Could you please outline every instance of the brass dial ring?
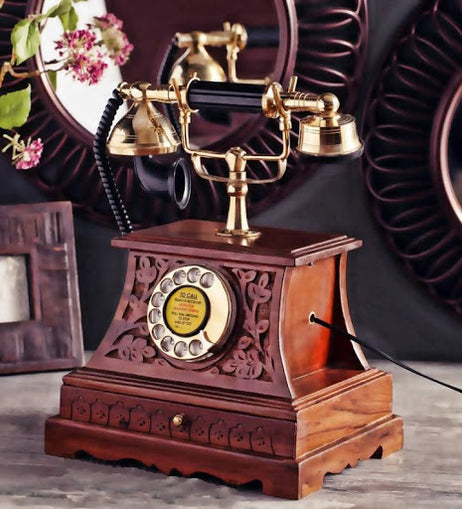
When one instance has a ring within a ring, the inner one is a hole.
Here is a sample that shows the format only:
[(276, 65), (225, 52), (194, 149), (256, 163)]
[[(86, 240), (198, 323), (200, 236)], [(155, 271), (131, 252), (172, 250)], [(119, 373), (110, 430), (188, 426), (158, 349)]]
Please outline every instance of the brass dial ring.
[(189, 361), (201, 360), (211, 355), (216, 348), (226, 340), (231, 326), (232, 312), (232, 297), (227, 284), (220, 274), (205, 267), (197, 265), (185, 265), (169, 271), (158, 283), (154, 289), (148, 305), (147, 320), (149, 331), (154, 344), (163, 354), (176, 360)]

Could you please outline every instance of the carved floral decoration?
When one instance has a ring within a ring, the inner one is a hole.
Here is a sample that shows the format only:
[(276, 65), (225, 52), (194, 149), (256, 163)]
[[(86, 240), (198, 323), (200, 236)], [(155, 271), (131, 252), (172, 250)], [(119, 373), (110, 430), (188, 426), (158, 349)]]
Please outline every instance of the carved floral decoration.
[[(156, 283), (160, 279), (175, 265), (168, 260), (146, 256), (141, 256), (136, 258), (137, 267), (134, 285), (122, 320), (115, 320), (112, 325), (110, 333), (117, 338), (105, 353), (105, 356), (116, 357), (122, 360), (137, 362), (153, 362), (156, 354), (155, 348), (150, 345), (150, 338), (146, 318), (148, 302)], [(159, 364), (165, 364), (164, 360), (159, 358), (155, 360)]]
[[(213, 366), (202, 369), (211, 373), (233, 376), (243, 379), (258, 379), (271, 382), (274, 365), (269, 349), (269, 304), (272, 296), (273, 274), (265, 272), (235, 268), (230, 271), (237, 277), (241, 291), (244, 316), (241, 335), (231, 350), (224, 359)], [(183, 260), (172, 260), (143, 255), (136, 257), (136, 268), (133, 286), (127, 305), (120, 319), (113, 321), (109, 334), (115, 339), (105, 353), (106, 356), (132, 362), (149, 363), (165, 366), (171, 363), (160, 355), (152, 344), (146, 320), (148, 303), (156, 284), (170, 270), (183, 264)]]
[(270, 301), (272, 294), (270, 287), (270, 278), (268, 272), (260, 273), (253, 270), (233, 269), (233, 273), (237, 276), (240, 286), (245, 316), (243, 328), (246, 333), (240, 337), (235, 348), (232, 353), (232, 357), (226, 360), (222, 365), (222, 372), (229, 374), (234, 374), (237, 378), (254, 379), (262, 377), (268, 379), (274, 368), (267, 344), (267, 334), (270, 323), (268, 317), (269, 313), (268, 306), (263, 306)]
[(118, 345), (118, 353), (120, 358), (126, 360), (132, 360), (138, 362), (143, 362), (143, 358), (149, 358), (154, 357), (155, 351), (153, 347), (147, 345), (147, 341), (145, 339), (138, 337), (135, 338), (133, 335), (124, 335), (121, 339)]
[(254, 419), (248, 419), (243, 422), (237, 422), (233, 419), (227, 420), (205, 413), (191, 416), (191, 421), (182, 426), (177, 427), (172, 424), (174, 416), (173, 412), (160, 408), (154, 403), (138, 404), (127, 404), (122, 401), (102, 396), (94, 400), (88, 400), (82, 395), (77, 395), (70, 404), (71, 420), (104, 426), (171, 438), (250, 452), (287, 456), (290, 448), (286, 451), (279, 448), (276, 453), (273, 443), (277, 438), (271, 429), (267, 430)]

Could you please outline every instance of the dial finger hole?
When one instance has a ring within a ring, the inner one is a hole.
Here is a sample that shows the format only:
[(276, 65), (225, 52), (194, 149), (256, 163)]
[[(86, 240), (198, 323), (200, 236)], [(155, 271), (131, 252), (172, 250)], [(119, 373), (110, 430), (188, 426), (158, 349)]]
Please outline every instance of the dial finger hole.
[(168, 279), (163, 280), (160, 286), (161, 291), (165, 293), (168, 293), (173, 289), (174, 285), (173, 281), (170, 278), (166, 278)]
[(158, 292), (152, 296), (151, 302), (154, 307), (160, 307), (163, 303), (165, 301), (165, 297), (162, 293)]
[(153, 329), (153, 333), (156, 339), (159, 340), (165, 335), (165, 327), (161, 324), (157, 324)]
[(193, 283), (197, 282), (200, 278), (201, 272), (199, 268), (195, 267), (188, 271), (188, 273), (187, 277), (189, 281)]
[(180, 341), (175, 345), (174, 349), (174, 353), (175, 353), (177, 357), (181, 358), (188, 354), (188, 348), (185, 342), (181, 341)]
[(149, 314), (149, 321), (152, 323), (157, 323), (161, 318), (161, 313), (160, 309), (152, 309)]
[(191, 355), (196, 356), (200, 355), (201, 354), (203, 350), (203, 346), (200, 340), (195, 339), (193, 340), (192, 340), (189, 346), (189, 351)]
[(173, 280), (176, 285), (180, 285), (184, 283), (186, 279), (186, 272), (183, 270), (179, 270), (175, 272), (173, 276)]
[(169, 352), (170, 352), (173, 350), (175, 343), (174, 339), (172, 337), (168, 336), (161, 341), (161, 347), (164, 351)]
[(200, 284), (205, 288), (209, 288), (213, 285), (215, 278), (215, 276), (210, 272), (206, 272), (208, 273), (203, 274), (200, 280)]

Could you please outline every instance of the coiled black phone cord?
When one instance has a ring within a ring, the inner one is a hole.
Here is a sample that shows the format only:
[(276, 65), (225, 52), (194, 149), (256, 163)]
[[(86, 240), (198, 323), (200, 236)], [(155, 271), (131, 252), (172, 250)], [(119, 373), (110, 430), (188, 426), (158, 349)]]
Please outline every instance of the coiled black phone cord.
[[(165, 84), (169, 83), (170, 74), (172, 70), (173, 65), (176, 59), (175, 56), (177, 49), (175, 42), (175, 38), (173, 38), (168, 48), (160, 67), (159, 78), (159, 84)], [(171, 104), (166, 103), (165, 106), (166, 112), (167, 110), (168, 117), (172, 124), (178, 135), (181, 135), (181, 127), (178, 120), (177, 115), (173, 112), (175, 111)]]
[(117, 89), (115, 89), (104, 110), (95, 135), (93, 147), (96, 162), (106, 195), (121, 235), (125, 235), (131, 232), (133, 228), (125, 206), (123, 202), (117, 185), (115, 181), (113, 171), (108, 157), (106, 151), (106, 142), (115, 116), (120, 106), (123, 102), (118, 93)]

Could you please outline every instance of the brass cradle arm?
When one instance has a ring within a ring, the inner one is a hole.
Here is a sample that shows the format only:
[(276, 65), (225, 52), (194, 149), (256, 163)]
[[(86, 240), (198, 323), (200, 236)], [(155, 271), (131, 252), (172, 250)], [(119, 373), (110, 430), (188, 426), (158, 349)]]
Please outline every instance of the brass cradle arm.
[(245, 179), (246, 183), (254, 185), (273, 183), (282, 178), (286, 170), (288, 157), (290, 152), (290, 143), (291, 113), (283, 107), (283, 103), (280, 99), (278, 84), (274, 83), (270, 85), (272, 96), (279, 96), (279, 125), (282, 135), (282, 149), (280, 153), (275, 155), (267, 154), (249, 154), (239, 147), (232, 147), (226, 153), (194, 148), (190, 145), (189, 126), (191, 122), (191, 113), (193, 112), (185, 102), (184, 97), (177, 83), (174, 81), (172, 83), (176, 93), (180, 115), (179, 119), (181, 127), (181, 135), (183, 148), (187, 153), (191, 154), (191, 159), (196, 173), (202, 178), (216, 182), (227, 183), (235, 179), (230, 176), (226, 177), (215, 175), (211, 175), (202, 164), (202, 158), (225, 159), (228, 164), (230, 173), (240, 173), (245, 172), (245, 166), (247, 161), (253, 161), (278, 162), (278, 171), (274, 177), (263, 179)]

